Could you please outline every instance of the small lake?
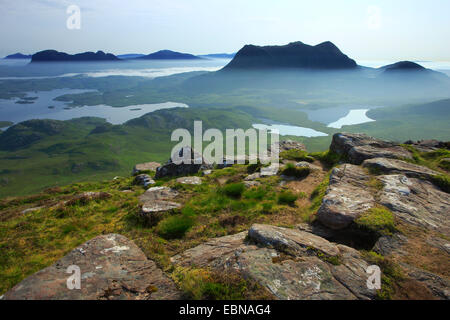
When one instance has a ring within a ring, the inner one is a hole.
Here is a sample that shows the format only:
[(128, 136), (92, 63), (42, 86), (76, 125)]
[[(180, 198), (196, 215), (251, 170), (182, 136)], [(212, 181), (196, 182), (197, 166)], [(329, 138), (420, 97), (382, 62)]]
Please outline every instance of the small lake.
[(278, 130), (280, 135), (285, 135), (305, 137), (313, 137), (328, 136), (328, 134), (314, 130), (314, 129), (296, 126), (288, 125), (275, 124), (271, 125), (259, 124), (252, 124), (253, 128), (261, 130), (265, 129), (269, 131), (274, 130)]
[(346, 116), (342, 117), (336, 121), (329, 124), (328, 123), (328, 127), (335, 128), (339, 129), (346, 125), (353, 125), (371, 122), (375, 121), (375, 120), (368, 118), (366, 114), (370, 109), (352, 109), (354, 110), (350, 110)]
[(67, 102), (53, 100), (57, 97), (67, 94), (78, 94), (96, 91), (94, 90), (66, 89), (56, 89), (49, 91), (28, 92), (24, 99), (12, 99), (10, 100), (0, 99), (0, 121), (8, 121), (16, 123), (32, 119), (43, 119), (66, 120), (82, 117), (98, 117), (103, 118), (113, 124), (121, 124), (134, 118), (137, 118), (147, 113), (162, 109), (166, 109), (178, 107), (188, 107), (186, 104), (173, 102), (169, 102), (154, 104), (131, 105), (126, 107), (113, 107), (106, 105), (86, 106), (80, 107), (68, 108)]

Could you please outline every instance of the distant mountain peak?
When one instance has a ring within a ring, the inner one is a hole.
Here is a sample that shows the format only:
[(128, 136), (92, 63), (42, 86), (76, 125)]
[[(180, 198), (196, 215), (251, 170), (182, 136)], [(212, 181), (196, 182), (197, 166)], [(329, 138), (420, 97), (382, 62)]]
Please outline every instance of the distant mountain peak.
[(203, 58), (190, 54), (177, 52), (165, 49), (166, 50), (162, 50), (140, 57), (136, 58), (138, 59), (151, 60), (190, 60), (201, 59)]
[(387, 71), (397, 71), (395, 70), (402, 71), (412, 71), (416, 70), (417, 71), (422, 70), (426, 70), (426, 68), (414, 62), (408, 61), (401, 61), (396, 63), (389, 65), (381, 67), (381, 69), (385, 69)]
[(275, 69), (279, 68), (326, 69), (350, 69), (357, 68), (356, 62), (344, 54), (330, 41), (324, 42), (315, 46), (307, 45), (300, 41), (296, 41), (283, 46), (266, 46), (246, 45), (239, 51), (231, 62), (224, 68), (225, 70), (238, 69)]
[(12, 54), (5, 57), (4, 59), (30, 59), (31, 57), (31, 55), (25, 55), (19, 52), (18, 53)]
[(32, 62), (69, 62), (92, 61), (117, 61), (121, 60), (114, 55), (110, 53), (105, 53), (100, 50), (95, 53), (93, 52), (88, 52), (80, 53), (72, 55), (64, 52), (60, 52), (55, 50), (45, 50), (36, 53), (32, 55)]

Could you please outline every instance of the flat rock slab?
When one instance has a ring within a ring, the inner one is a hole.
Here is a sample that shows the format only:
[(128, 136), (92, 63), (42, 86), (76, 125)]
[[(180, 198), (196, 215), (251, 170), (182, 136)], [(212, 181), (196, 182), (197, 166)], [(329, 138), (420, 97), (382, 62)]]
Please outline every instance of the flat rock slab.
[(375, 201), (374, 197), (368, 189), (367, 184), (370, 180), (370, 176), (359, 166), (345, 164), (341, 166), (334, 168), (330, 176), (330, 183), (317, 214), (317, 219), (326, 226), (333, 229), (342, 229), (346, 227), (355, 219), (371, 208), (375, 205)]
[(312, 170), (322, 170), (322, 168), (316, 165), (310, 163), (306, 161), (296, 162), (295, 166), (301, 168), (308, 168)]
[[(366, 270), (368, 266), (357, 251), (348, 247), (331, 243), (313, 234), (294, 229), (281, 228), (274, 226), (257, 224), (252, 226), (248, 233), (244, 232), (235, 235), (216, 238), (173, 257), (171, 261), (175, 264), (185, 267), (208, 267), (223, 272), (239, 273), (244, 278), (254, 280), (273, 294), (277, 299), (288, 300), (339, 299), (374, 299), (376, 291), (367, 289), (366, 282), (367, 277)], [(324, 251), (328, 254), (338, 255), (341, 263), (337, 266), (320, 259), (316, 254)]]
[(257, 172), (252, 174), (251, 174), (246, 177), (245, 177), (244, 181), (251, 181), (261, 178), (261, 174)]
[(406, 162), (401, 160), (382, 158), (372, 158), (364, 161), (362, 165), (367, 168), (374, 170), (381, 173), (388, 174), (403, 174), (408, 177), (424, 179), (428, 179), (435, 175), (439, 175), (440, 173), (425, 167)]
[(183, 184), (195, 185), (199, 185), (202, 183), (202, 179), (200, 177), (194, 176), (190, 176), (192, 177), (183, 177), (176, 179), (176, 182)]
[[(157, 267), (153, 261), (147, 259), (143, 252), (131, 241), (121, 235), (109, 234), (96, 237), (75, 249), (54, 264), (38, 272), (27, 278), (14, 287), (3, 296), (5, 300), (90, 300), (119, 299), (128, 300), (159, 299), (164, 300), (171, 299), (180, 299), (181, 295), (171, 280)], [(68, 267), (74, 265), (79, 266), (81, 274), (81, 289), (68, 289), (67, 280), (72, 274), (66, 272)]]
[(280, 167), (279, 164), (272, 164), (267, 167), (262, 167), (260, 173), (261, 177), (266, 176), (273, 176), (277, 175)]
[(320, 251), (330, 256), (335, 256), (339, 254), (339, 248), (325, 239), (308, 232), (303, 231), (296, 229), (290, 229), (267, 225), (255, 224), (249, 229), (248, 234), (249, 238), (258, 243), (267, 247), (273, 247), (279, 251), (294, 255), (302, 255), (306, 253), (306, 251), (312, 248)]
[(156, 200), (168, 200), (173, 199), (179, 195), (179, 194), (176, 190), (166, 187), (152, 187), (147, 190), (140, 196), (139, 197), (139, 201), (142, 203), (147, 203)]
[(136, 174), (141, 172), (150, 171), (156, 171), (158, 167), (162, 166), (161, 165), (160, 163), (154, 162), (145, 162), (147, 163), (136, 164), (133, 170), (133, 174)]
[(182, 253), (172, 257), (170, 262), (185, 267), (198, 267), (200, 268), (208, 266), (215, 260), (227, 255), (233, 252), (244, 245), (244, 240), (247, 235), (247, 232), (243, 232), (236, 234), (212, 239), (198, 246), (187, 250)]
[(364, 134), (338, 133), (333, 136), (332, 142), (329, 149), (341, 155), (345, 155), (351, 163), (360, 165), (365, 159), (380, 158), (389, 158), (400, 159), (405, 158), (412, 159), (412, 154), (407, 150), (398, 144), (370, 137)]
[(385, 185), (378, 195), (380, 203), (390, 209), (394, 214), (405, 222), (420, 226), (437, 230), (445, 234), (450, 234), (450, 195), (442, 191), (430, 182), (414, 178), (409, 178), (404, 175), (384, 175), (377, 178)]

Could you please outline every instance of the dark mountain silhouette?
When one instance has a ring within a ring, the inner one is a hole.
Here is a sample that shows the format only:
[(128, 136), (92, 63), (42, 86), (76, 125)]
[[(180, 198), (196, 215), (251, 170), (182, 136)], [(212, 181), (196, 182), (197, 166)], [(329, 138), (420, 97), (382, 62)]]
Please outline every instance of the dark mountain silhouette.
[(168, 50), (162, 50), (157, 52), (137, 58), (137, 59), (154, 60), (187, 60), (202, 59), (202, 58), (191, 54), (176, 52)]
[(300, 42), (295, 42), (282, 46), (264, 46), (246, 45), (238, 52), (234, 58), (223, 70), (241, 69), (242, 70), (251, 69), (255, 70), (260, 69), (284, 69), (289, 68), (293, 69), (297, 68), (308, 69), (352, 69), (357, 68), (356, 62), (344, 54), (331, 42), (325, 42), (315, 46), (311, 46)]
[(121, 60), (111, 53), (106, 54), (102, 51), (97, 51), (96, 53), (92, 52), (87, 52), (71, 55), (63, 52), (59, 52), (55, 50), (46, 50), (38, 52), (32, 55), (32, 62), (69, 62), (92, 61), (119, 61)]
[(210, 54), (200, 55), (200, 57), (208, 58), (219, 59), (231, 59), (235, 57), (236, 53), (230, 53), (232, 54), (224, 53), (220, 53), (216, 54)]
[(389, 65), (384, 66), (380, 68), (388, 72), (397, 71), (423, 71), (427, 70), (427, 69), (420, 65), (416, 63), (409, 61), (402, 61)]
[(31, 57), (31, 55), (25, 55), (21, 53), (14, 53), (16, 54), (12, 54), (5, 57), (4, 59), (30, 59)]

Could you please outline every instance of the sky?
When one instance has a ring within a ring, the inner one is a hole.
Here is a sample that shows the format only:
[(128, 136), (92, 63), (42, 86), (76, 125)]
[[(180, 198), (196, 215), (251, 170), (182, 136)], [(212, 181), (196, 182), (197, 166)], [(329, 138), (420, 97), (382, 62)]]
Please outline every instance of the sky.
[[(333, 41), (344, 53), (357, 60), (381, 60), (450, 61), (450, 1), (446, 0), (305, 0), (91, 0), (0, 0), (0, 57), (16, 52), (31, 53), (47, 49), (53, 49), (70, 53), (101, 50), (115, 54), (134, 53), (149, 53), (163, 49), (167, 49), (195, 54), (235, 52), (246, 44), (265, 45), (281, 45), (296, 41), (314, 45), (326, 41)], [(74, 20), (73, 11), (67, 12), (70, 5), (76, 5), (80, 10), (80, 20)], [(76, 21), (80, 21), (79, 29), (74, 28)], [(72, 29), (67, 27), (68, 18)]]

